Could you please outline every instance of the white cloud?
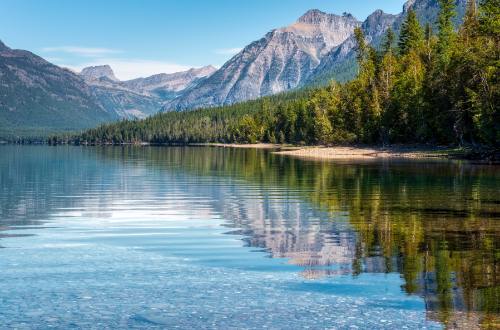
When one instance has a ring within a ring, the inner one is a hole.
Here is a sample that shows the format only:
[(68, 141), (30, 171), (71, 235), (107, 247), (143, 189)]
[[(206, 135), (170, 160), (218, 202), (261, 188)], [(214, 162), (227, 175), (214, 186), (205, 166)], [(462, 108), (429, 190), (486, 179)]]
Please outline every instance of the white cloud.
[(79, 73), (84, 68), (90, 66), (103, 65), (107, 64), (111, 66), (117, 78), (121, 80), (127, 80), (141, 77), (145, 77), (161, 73), (172, 73), (189, 70), (192, 67), (169, 62), (134, 59), (99, 58), (93, 61), (76, 65), (67, 65), (63, 63), (56, 63), (57, 65), (68, 68)]
[(216, 54), (221, 55), (234, 55), (242, 51), (244, 49), (242, 48), (224, 48), (222, 49), (218, 49), (214, 51)]
[(65, 53), (83, 57), (97, 57), (108, 56), (111, 54), (115, 54), (123, 52), (115, 49), (103, 48), (88, 47), (68, 46), (59, 46), (57, 47), (49, 47), (41, 48), (42, 52), (51, 53)]

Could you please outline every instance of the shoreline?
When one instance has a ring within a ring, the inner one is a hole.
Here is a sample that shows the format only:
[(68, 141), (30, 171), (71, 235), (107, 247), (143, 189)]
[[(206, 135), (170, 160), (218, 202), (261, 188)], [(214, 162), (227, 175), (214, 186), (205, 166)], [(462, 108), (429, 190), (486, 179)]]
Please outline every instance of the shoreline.
[(178, 146), (209, 147), (268, 150), (277, 155), (287, 156), (309, 160), (335, 160), (339, 161), (360, 160), (420, 159), (435, 160), (460, 160), (475, 161), (487, 164), (491, 164), (500, 165), (500, 150), (496, 149), (474, 149), (465, 147), (436, 146), (422, 145), (392, 145), (383, 147), (379, 146), (358, 145), (346, 146), (300, 146), (284, 144), (257, 143), (251, 144), (225, 143), (200, 143), (178, 144), (163, 144), (143, 143), (97, 144), (88, 144), (82, 143), (81, 146), (135, 146), (139, 147), (154, 146)]
[(367, 160), (412, 159), (445, 160), (461, 160), (478, 161), (487, 163), (500, 164), (499, 159), (498, 151), (475, 151), (471, 149), (456, 147), (448, 147), (413, 145), (395, 145), (382, 147), (372, 146), (302, 146), (256, 143), (258, 144), (236, 144), (208, 143), (206, 144), (195, 144), (201, 146), (206, 146), (230, 148), (237, 148), (260, 149), (272, 150), (274, 154), (310, 160)]

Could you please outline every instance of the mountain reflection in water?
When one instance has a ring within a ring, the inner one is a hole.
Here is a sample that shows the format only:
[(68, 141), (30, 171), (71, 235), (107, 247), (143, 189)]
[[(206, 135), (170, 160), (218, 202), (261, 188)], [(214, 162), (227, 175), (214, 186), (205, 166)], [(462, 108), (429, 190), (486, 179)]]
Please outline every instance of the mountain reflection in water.
[[(240, 235), (247, 246), (266, 251), (271, 258), (284, 258), (289, 264), (300, 267), (301, 276), (310, 280), (339, 275), (359, 276), (364, 273), (399, 273), (404, 281), (403, 290), (410, 295), (420, 296), (424, 299), (429, 318), (449, 325), (458, 322), (469, 311), (477, 324), (498, 324), (500, 309), (500, 172), (498, 167), (458, 162), (391, 161), (358, 163), (344, 162), (311, 162), (274, 155), (268, 151), (201, 147), (171, 148), (80, 148), (73, 149), (54, 148), (51, 156), (36, 155), (36, 164), (12, 157), (0, 159), (2, 189), (0, 230), (18, 226), (37, 226), (51, 211), (53, 195), (83, 195), (82, 200), (61, 207), (75, 207), (83, 205), (88, 186), (73, 184), (93, 175), (103, 166), (122, 163), (165, 173), (189, 175), (204, 181), (203, 187), (191, 186), (190, 195), (210, 196), (210, 211), (224, 219), (228, 235)], [(36, 186), (36, 177), (48, 174), (54, 176), (47, 179), (60, 182), (59, 186)], [(107, 212), (108, 196), (102, 196), (100, 202), (102, 215)], [(58, 173), (48, 169), (62, 162), (66, 163)], [(209, 183), (216, 179), (227, 179), (227, 185)], [(85, 171), (81, 170), (81, 161), (85, 162)], [(61, 182), (66, 177), (79, 178)]]

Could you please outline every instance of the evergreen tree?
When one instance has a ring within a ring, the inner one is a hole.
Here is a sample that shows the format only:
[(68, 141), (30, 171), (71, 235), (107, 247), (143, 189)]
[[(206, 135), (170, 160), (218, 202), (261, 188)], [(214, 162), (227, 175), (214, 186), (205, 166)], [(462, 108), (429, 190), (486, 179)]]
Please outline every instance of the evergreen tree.
[(440, 9), (437, 22), (439, 30), (438, 36), (439, 40), (438, 45), (438, 52), (441, 56), (441, 59), (447, 62), (450, 56), (450, 48), (453, 42), (455, 34), (454, 29), (453, 19), (456, 15), (455, 8), (455, 0), (439, 0)]
[(354, 31), (354, 34), (356, 42), (356, 48), (358, 65), (362, 64), (367, 54), (367, 46), (364, 34), (361, 28), (357, 27)]
[(479, 20), (477, 7), (476, 0), (468, 0), (465, 14), (463, 23), (459, 31), (462, 38), (468, 39), (470, 37), (475, 37), (479, 29)]
[(475, 91), (470, 93), (470, 99), (477, 113), (474, 119), (480, 133), (481, 138), (484, 142), (500, 147), (500, 51), (500, 0), (481, 0), (479, 8), (479, 42), (480, 46), (477, 50), (476, 55), (481, 67), (478, 73), (479, 78), (481, 82), (480, 87)]
[(385, 36), (383, 45), (382, 50), (384, 54), (391, 53), (393, 50), (395, 38), (394, 30), (393, 32), (392, 28), (388, 28), (388, 29)]
[(420, 24), (414, 10), (410, 10), (405, 20), (402, 25), (400, 34), (399, 43), (398, 43), (401, 56), (409, 53), (413, 49), (418, 48), (421, 44), (423, 40), (423, 32)]

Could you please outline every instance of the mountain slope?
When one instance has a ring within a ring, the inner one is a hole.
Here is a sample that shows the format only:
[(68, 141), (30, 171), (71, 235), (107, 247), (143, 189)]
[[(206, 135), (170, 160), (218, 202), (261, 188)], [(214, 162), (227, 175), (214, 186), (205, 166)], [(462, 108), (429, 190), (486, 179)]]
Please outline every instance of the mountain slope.
[(116, 78), (112, 69), (109, 65), (102, 65), (100, 66), (95, 66), (87, 67), (82, 70), (80, 74), (87, 82), (96, 81), (97, 81), (102, 78), (106, 78), (109, 80), (114, 81), (118, 81), (118, 79)]
[(66, 130), (88, 128), (103, 122), (118, 119), (103, 109), (94, 98), (91, 90), (82, 78), (70, 71), (54, 65), (28, 51), (10, 49), (0, 41), (0, 131), (4, 134), (16, 134), (28, 131), (39, 133), (62, 129)]
[[(340, 81), (346, 81), (352, 79), (356, 73), (355, 50), (356, 42), (354, 36), (352, 35), (341, 44), (330, 51), (327, 55), (323, 57), (321, 62), (303, 85), (320, 85), (325, 83), (332, 79)], [(380, 43), (388, 29), (392, 27), (398, 21), (399, 16), (385, 13), (381, 10), (377, 10), (372, 14), (362, 23), (361, 27), (366, 37), (367, 42), (376, 46)]]
[[(408, 0), (403, 7), (403, 12), (397, 15), (384, 14), (380, 9), (376, 11), (372, 14), (363, 22), (362, 27), (369, 43), (376, 47), (380, 44), (386, 32), (389, 27), (399, 34), (401, 26), (407, 15), (409, 10), (414, 10), (422, 26), (428, 23), (435, 25), (440, 8), (437, 0)], [(324, 84), (333, 79), (341, 81), (347, 81), (354, 77), (356, 65), (355, 56), (355, 38), (352, 36), (343, 43), (334, 49), (322, 59), (321, 63), (314, 71), (304, 85), (312, 84), (317, 85)], [(462, 21), (465, 11), (467, 0), (456, 0), (456, 5), (457, 13), (455, 20), (457, 25)], [(435, 26), (433, 30), (438, 30)]]
[(186, 89), (191, 87), (198, 82), (215, 72), (216, 70), (213, 66), (209, 66), (197, 69), (192, 69), (182, 72), (167, 74), (159, 74), (144, 78), (140, 78), (127, 81), (121, 81), (116, 78), (111, 67), (107, 65), (84, 68), (80, 74), (91, 88), (92, 92), (102, 106), (109, 112), (113, 113), (120, 118), (144, 118), (158, 112), (165, 101), (170, 100)]
[(330, 50), (345, 41), (361, 23), (350, 15), (339, 16), (322, 12), (318, 10), (310, 10), (295, 23), (287, 27), (271, 31), (263, 38), (251, 44), (234, 57), (213, 75), (179, 97), (165, 105), (164, 110), (195, 108), (235, 103), (246, 100), (277, 93), (298, 87), (320, 63), (322, 57), (326, 55)]
[[(404, 5), (402, 14), (393, 15), (377, 10), (363, 22), (359, 22), (349, 14), (341, 16), (324, 13), (318, 10), (310, 10), (295, 23), (287, 27), (271, 31), (263, 38), (246, 47), (209, 78), (201, 82), (193, 88), (186, 91), (173, 100), (166, 103), (163, 111), (190, 109), (225, 105), (274, 94), (303, 86), (324, 84), (333, 79), (343, 81), (351, 79), (356, 74), (354, 27), (361, 26), (370, 44), (378, 47), (388, 28), (393, 28), (397, 34), (409, 10), (414, 9), (423, 24), (435, 22), (439, 11), (438, 0), (410, 0)], [(458, 14), (455, 20), (458, 24), (463, 16), (467, 0), (456, 0)]]
[(175, 95), (191, 87), (197, 83), (202, 79), (206, 78), (212, 75), (217, 69), (210, 65), (200, 68), (193, 68), (186, 71), (169, 74), (162, 73), (145, 78), (140, 78), (122, 82), (122, 85), (131, 90), (144, 93), (144, 94), (155, 95), (161, 98), (173, 98), (172, 95)]

